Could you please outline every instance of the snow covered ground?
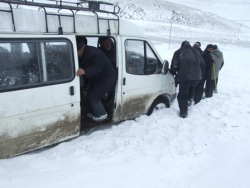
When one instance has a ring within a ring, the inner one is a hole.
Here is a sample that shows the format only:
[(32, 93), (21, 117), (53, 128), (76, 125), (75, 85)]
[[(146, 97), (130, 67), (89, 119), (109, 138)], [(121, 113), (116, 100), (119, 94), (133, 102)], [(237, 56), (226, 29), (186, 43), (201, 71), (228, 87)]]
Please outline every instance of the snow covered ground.
[[(248, 76), (250, 71), (249, 60), (249, 29), (243, 28), (239, 36), (234, 36), (233, 26), (227, 33), (225, 27), (212, 31), (203, 26), (207, 23), (195, 27), (179, 23), (174, 23), (175, 33), (173, 31), (169, 46), (169, 23), (138, 20), (132, 20), (145, 31), (152, 40), (163, 59), (171, 60), (174, 51), (179, 47), (182, 40), (189, 40), (192, 44), (197, 41), (202, 41), (202, 49), (209, 43), (217, 44), (219, 48), (224, 54), (225, 64), (220, 73), (218, 88), (219, 92), (211, 98), (202, 100), (199, 104), (192, 106), (186, 119), (179, 118), (178, 114), (179, 110), (177, 100), (170, 109), (165, 108), (154, 112), (151, 116), (144, 115), (130, 121), (123, 122), (117, 125), (109, 126), (55, 146), (8, 159), (0, 160), (0, 188), (70, 188), (119, 188), (212, 188), (250, 188), (250, 99), (250, 84)], [(199, 0), (185, 1), (174, 1), (187, 6), (186, 2), (192, 2), (203, 5), (209, 11), (206, 3), (216, 4), (213, 0), (203, 2)], [(243, 11), (246, 1), (231, 0), (232, 7), (226, 7), (233, 9), (236, 1)], [(216, 0), (222, 4), (222, 0)]]

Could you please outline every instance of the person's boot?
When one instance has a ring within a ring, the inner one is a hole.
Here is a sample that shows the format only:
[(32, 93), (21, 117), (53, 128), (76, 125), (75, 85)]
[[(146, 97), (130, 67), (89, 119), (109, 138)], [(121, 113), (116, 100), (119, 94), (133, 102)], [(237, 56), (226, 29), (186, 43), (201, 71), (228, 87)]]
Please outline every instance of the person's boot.
[(108, 118), (108, 116), (106, 113), (105, 115), (97, 116), (93, 116), (92, 121), (96, 122), (100, 122), (103, 121)]
[(188, 107), (189, 107), (193, 104), (193, 100), (191, 99), (189, 99), (188, 102)]
[(187, 116), (187, 112), (180, 112), (180, 117), (182, 118), (186, 118)]
[(91, 113), (88, 113), (87, 116), (88, 117), (91, 119), (93, 119), (91, 120), (95, 122), (99, 122), (103, 121), (108, 118), (108, 115), (107, 114), (99, 116), (95, 116)]

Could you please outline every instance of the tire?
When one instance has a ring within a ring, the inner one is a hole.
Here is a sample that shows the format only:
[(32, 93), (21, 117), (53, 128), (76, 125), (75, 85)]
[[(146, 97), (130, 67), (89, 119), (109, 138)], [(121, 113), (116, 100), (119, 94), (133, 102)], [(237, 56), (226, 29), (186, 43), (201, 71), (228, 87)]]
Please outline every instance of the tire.
[(164, 99), (160, 97), (156, 99), (155, 99), (148, 111), (146, 115), (148, 115), (148, 116), (152, 114), (155, 110), (158, 110), (164, 108), (169, 108), (169, 102)]

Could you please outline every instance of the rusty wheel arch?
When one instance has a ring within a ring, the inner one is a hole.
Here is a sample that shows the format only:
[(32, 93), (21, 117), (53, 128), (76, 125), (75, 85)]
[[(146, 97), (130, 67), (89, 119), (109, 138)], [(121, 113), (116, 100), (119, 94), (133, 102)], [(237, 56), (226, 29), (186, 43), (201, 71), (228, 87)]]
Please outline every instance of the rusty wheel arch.
[(159, 96), (153, 101), (153, 102), (150, 107), (146, 115), (151, 115), (153, 111), (157, 105), (162, 103), (165, 104), (166, 108), (169, 108), (170, 107), (170, 103), (169, 98), (165, 95), (167, 94), (163, 94)]

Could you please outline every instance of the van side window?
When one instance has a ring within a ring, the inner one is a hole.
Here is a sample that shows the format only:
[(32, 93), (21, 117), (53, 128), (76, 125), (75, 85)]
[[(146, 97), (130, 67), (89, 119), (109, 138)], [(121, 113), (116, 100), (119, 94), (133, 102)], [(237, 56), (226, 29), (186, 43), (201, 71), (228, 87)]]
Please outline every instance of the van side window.
[(126, 69), (127, 73), (138, 75), (147, 75), (159, 73), (162, 67), (162, 64), (154, 53), (150, 46), (149, 45), (146, 41), (136, 40), (126, 40), (125, 43), (125, 51), (126, 65)]
[(72, 78), (74, 73), (73, 60), (72, 52), (70, 43), (67, 41), (52, 41), (40, 40), (42, 41), (18, 42), (14, 41), (8, 42), (0, 42), (0, 91), (6, 91), (16, 89), (21, 89), (45, 85), (58, 83), (59, 82), (68, 81)]
[[(70, 49), (66, 42), (47, 42), (43, 43), (40, 43), (42, 50), (44, 47), (45, 53), (45, 61), (42, 65), (42, 70), (43, 80), (44, 82), (49, 81), (59, 80), (63, 80), (72, 78), (72, 58), (70, 54)], [(42, 55), (42, 59), (43, 61), (43, 57)]]

